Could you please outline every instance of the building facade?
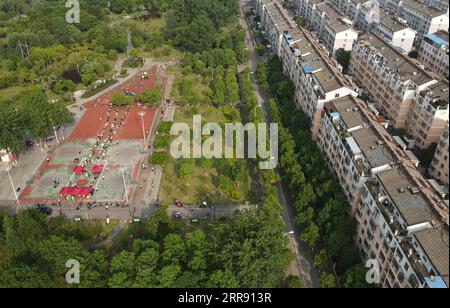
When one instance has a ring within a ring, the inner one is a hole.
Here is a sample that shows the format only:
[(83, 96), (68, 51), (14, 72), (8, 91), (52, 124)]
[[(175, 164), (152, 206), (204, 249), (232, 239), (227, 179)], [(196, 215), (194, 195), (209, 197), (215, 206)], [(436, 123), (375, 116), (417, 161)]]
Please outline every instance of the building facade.
[(418, 60), (425, 66), (425, 68), (449, 80), (449, 33), (446, 31), (438, 31), (438, 32), (430, 34), (425, 35), (422, 41), (419, 52), (418, 56)]
[(439, 216), (434, 214), (429, 199), (422, 192), (414, 178), (418, 173), (411, 173), (413, 163), (408, 161), (398, 164), (398, 150), (389, 140), (389, 135), (378, 123), (374, 122), (364, 104), (351, 97), (346, 97), (326, 104), (322, 118), (318, 142), (319, 147), (327, 158), (327, 163), (342, 187), (352, 208), (352, 212), (357, 222), (357, 234), (355, 239), (361, 256), (364, 260), (376, 261), (379, 266), (379, 282), (382, 287), (391, 288), (416, 288), (427, 287), (427, 281), (438, 275), (448, 284), (448, 229), (437, 223)]
[(352, 21), (333, 7), (333, 6), (326, 2), (319, 3), (315, 1), (306, 1), (301, 1), (297, 2), (296, 10), (300, 12), (305, 19), (305, 22), (308, 24), (309, 30), (315, 33), (320, 42), (333, 58), (337, 50), (342, 49), (349, 51), (352, 49), (353, 42), (358, 38), (358, 33), (352, 25)]
[(397, 49), (383, 40), (377, 35), (370, 33), (362, 36), (355, 44), (351, 55), (350, 68), (350, 72), (353, 76), (354, 80), (361, 88), (363, 92), (376, 106), (391, 123), (394, 128), (406, 130), (417, 94), (431, 85), (437, 82), (437, 77), (429, 74), (422, 69), (419, 64), (403, 54)]
[[(312, 123), (312, 134), (317, 137), (318, 146), (324, 154), (328, 165), (343, 189), (350, 205), (350, 211), (356, 219), (358, 228), (355, 239), (362, 258), (368, 260), (377, 261), (380, 267), (378, 283), (383, 287), (431, 287), (436, 279), (440, 279), (448, 286), (449, 253), (448, 248), (448, 213), (443, 210), (443, 202), (430, 187), (423, 185), (426, 181), (416, 168), (417, 162), (398, 147), (372, 110), (362, 101), (355, 97), (351, 84), (336, 67), (336, 63), (322, 51), (320, 46), (308, 32), (300, 28), (291, 27), (282, 31), (278, 56), (283, 60), (283, 70), (295, 84), (296, 104), (307, 113)], [(389, 77), (389, 90), (401, 94), (414, 102), (414, 94), (420, 87), (411, 85), (412, 81), (425, 87), (435, 83), (426, 73), (422, 78), (411, 72), (410, 76), (398, 75)], [(379, 73), (382, 68), (371, 62)], [(262, 5), (261, 1), (255, 0), (255, 6)], [(411, 64), (405, 62), (400, 68)], [(366, 47), (373, 51), (375, 47)]]
[(429, 170), (430, 174), (437, 180), (443, 184), (449, 186), (449, 125), (447, 124), (446, 128), (445, 128), (440, 140), (434, 157)]
[(438, 143), (445, 128), (448, 124), (449, 118), (449, 86), (447, 81), (439, 81), (417, 94), (415, 104), (408, 127), (407, 134), (415, 140), (415, 145), (424, 150), (434, 143)]
[(448, 30), (449, 24), (449, 18), (448, 14), (431, 5), (425, 4), (415, 0), (379, 0), (380, 4), (386, 9), (407, 22), (408, 26), (417, 32), (420, 39), (427, 34), (436, 32), (440, 30)]

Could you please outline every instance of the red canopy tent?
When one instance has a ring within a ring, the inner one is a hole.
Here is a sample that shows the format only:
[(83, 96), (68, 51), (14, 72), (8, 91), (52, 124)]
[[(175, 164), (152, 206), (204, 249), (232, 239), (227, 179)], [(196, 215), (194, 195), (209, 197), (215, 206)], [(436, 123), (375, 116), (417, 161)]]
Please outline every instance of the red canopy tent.
[(77, 174), (81, 174), (85, 171), (85, 167), (83, 166), (76, 166), (75, 168), (74, 166), (73, 172)]
[(65, 196), (88, 196), (93, 192), (93, 188), (77, 188), (65, 187), (67, 188), (64, 188), (60, 191), (60, 195)]
[(103, 166), (99, 165), (95, 165), (92, 170), (94, 174), (95, 173), (98, 174), (102, 172), (103, 170)]

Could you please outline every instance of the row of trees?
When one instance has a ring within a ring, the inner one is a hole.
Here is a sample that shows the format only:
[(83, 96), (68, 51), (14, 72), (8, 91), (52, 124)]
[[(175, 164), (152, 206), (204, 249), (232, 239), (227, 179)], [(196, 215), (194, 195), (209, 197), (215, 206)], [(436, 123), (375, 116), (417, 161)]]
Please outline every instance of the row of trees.
[(297, 213), (296, 223), (305, 227), (301, 239), (307, 243), (316, 254), (315, 264), (321, 270), (320, 283), (322, 287), (336, 287), (336, 282), (333, 275), (329, 274), (331, 268), (330, 259), (335, 264), (338, 275), (344, 278), (342, 282), (343, 286), (354, 287), (366, 286), (362, 273), (360, 260), (353, 243), (353, 239), (356, 228), (355, 224), (348, 212), (348, 205), (345, 196), (328, 170), (322, 154), (310, 137), (310, 122), (306, 115), (296, 107), (293, 101), (294, 87), (289, 78), (283, 75), (281, 60), (273, 54), (267, 62), (266, 73), (260, 73), (259, 76), (266, 75), (268, 83), (272, 92), (278, 100), (270, 100), (270, 113), (274, 121), (281, 125), (279, 133), (281, 155), (279, 160), (285, 183), (290, 190)]
[(15, 153), (20, 153), (25, 146), (25, 142), (29, 139), (36, 140), (46, 137), (55, 127), (72, 121), (72, 116), (65, 106), (60, 102), (50, 102), (42, 89), (38, 87), (33, 87), (23, 91), (13, 98), (9, 100), (0, 100), (0, 149), (6, 149)]
[[(285, 229), (285, 224), (283, 220), (283, 208), (279, 201), (279, 192), (276, 186), (280, 181), (278, 173), (274, 170), (261, 170), (257, 168), (260, 159), (254, 159), (254, 174), (258, 177), (262, 190), (262, 198), (263, 202), (261, 212), (266, 212), (271, 214), (267, 216), (267, 224), (273, 224), (277, 226), (277, 234), (274, 234), (273, 241), (277, 242), (281, 245), (284, 244), (283, 249), (286, 261), (285, 267), (293, 257), (292, 253), (287, 250), (287, 240), (284, 235)], [(244, 69), (239, 76), (241, 94), (243, 102), (243, 112), (249, 121), (255, 123), (267, 123), (263, 112), (254, 112), (254, 110), (261, 110), (258, 106), (258, 102), (256, 96), (255, 80), (254, 80), (250, 69)], [(293, 288), (302, 287), (300, 280), (296, 277), (289, 277), (285, 282), (284, 287), (289, 287)]]
[[(235, 214), (235, 219), (225, 224), (219, 223), (208, 225), (208, 233), (200, 230), (190, 233), (176, 233), (174, 224), (167, 215), (165, 207), (161, 207), (155, 215), (147, 221), (131, 225), (129, 230), (131, 241), (127, 240), (108, 253), (102, 250), (88, 250), (82, 243), (97, 234), (88, 231), (87, 225), (74, 230), (65, 219), (50, 219), (36, 210), (24, 211), (13, 217), (0, 212), (0, 287), (24, 287), (28, 288), (45, 287), (85, 287), (100, 288), (163, 287), (174, 288), (203, 287), (236, 288), (279, 287), (285, 284), (284, 275), (289, 256), (286, 249), (286, 241), (281, 232), (283, 228), (275, 202), (267, 200), (264, 209), (260, 211), (252, 210)], [(80, 285), (68, 285), (65, 281), (66, 263), (70, 258), (81, 262)]]

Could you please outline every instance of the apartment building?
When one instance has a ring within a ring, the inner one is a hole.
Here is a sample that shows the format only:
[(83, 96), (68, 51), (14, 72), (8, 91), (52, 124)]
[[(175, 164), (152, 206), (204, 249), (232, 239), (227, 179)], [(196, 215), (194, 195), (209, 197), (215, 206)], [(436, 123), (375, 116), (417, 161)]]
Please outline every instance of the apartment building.
[(436, 83), (438, 78), (428, 73), (421, 68), (419, 64), (406, 56), (393, 46), (389, 44), (373, 33), (362, 35), (355, 44), (352, 52), (349, 71), (353, 76), (355, 81), (361, 88), (363, 93), (369, 98), (391, 123), (394, 128), (401, 129), (406, 129), (413, 109), (417, 93)]
[(415, 30), (420, 38), (429, 33), (433, 33), (442, 30), (448, 30), (449, 24), (449, 18), (448, 14), (431, 5), (424, 4), (416, 0), (379, 0), (380, 4), (386, 9), (406, 21), (411, 28)]
[(440, 30), (442, 31), (425, 35), (422, 41), (419, 52), (418, 56), (418, 60), (425, 66), (425, 68), (438, 74), (447, 79), (449, 79), (449, 32)]
[(429, 170), (430, 174), (437, 180), (443, 184), (449, 186), (449, 127), (448, 123), (441, 137), (439, 143)]
[(427, 5), (432, 6), (440, 10), (440, 11), (448, 13), (449, 11), (449, 4), (448, 0), (421, 0), (421, 2)]
[(443, 285), (448, 287), (449, 252), (448, 247), (448, 225), (442, 224), (440, 214), (434, 211), (433, 198), (428, 197), (435, 194), (419, 186), (419, 174), (411, 161), (400, 157), (408, 157), (393, 144), (389, 135), (366, 108), (364, 103), (350, 96), (329, 102), (325, 105), (318, 137), (318, 146), (327, 158), (327, 162), (343, 189), (352, 208), (352, 212), (357, 222), (357, 231), (356, 242), (362, 258), (376, 260), (380, 266), (379, 279), (380, 286), (388, 288), (407, 287), (415, 288), (432, 287), (437, 280)]
[(287, 20), (282, 12), (283, 8), (279, 3), (269, 0), (254, 0), (255, 11), (260, 18), (260, 26), (263, 31), (265, 36), (270, 43), (272, 51), (279, 55), (282, 38), (282, 34), (284, 30), (291, 29), (292, 27), (291, 21)]
[(285, 73), (290, 76), (294, 83), (295, 87), (295, 100), (297, 104), (309, 117), (312, 124), (311, 128), (312, 138), (315, 140), (317, 136), (320, 123), (320, 117), (325, 103), (332, 100), (349, 95), (356, 96), (356, 92), (339, 78), (336, 71), (331, 68), (336, 64), (325, 57), (327, 57), (318, 45), (312, 44), (312, 39), (299, 29), (284, 32), (283, 37), (284, 38), (280, 56), (283, 61), (283, 68)]
[(415, 40), (416, 35), (416, 31), (410, 28), (407, 24), (397, 17), (393, 15), (384, 9), (380, 8), (377, 18), (375, 22), (371, 28), (367, 32), (374, 31), (372, 32), (376, 33), (390, 44), (394, 46), (404, 53), (409, 53), (413, 48)]
[(417, 96), (409, 125), (408, 126), (407, 135), (411, 136), (415, 141), (415, 145), (421, 149), (425, 149), (434, 143), (438, 143), (446, 126), (448, 125), (449, 117), (449, 86), (447, 81), (439, 81), (420, 92)]
[(333, 57), (338, 49), (343, 49), (349, 52), (352, 48), (353, 43), (358, 37), (358, 32), (354, 29), (350, 20), (326, 2), (321, 2), (323, 3), (313, 5), (312, 11), (310, 19), (305, 19), (309, 26), (309, 30), (315, 32), (320, 42), (329, 53)]
[[(290, 76), (295, 86), (295, 99), (297, 106), (303, 110), (309, 117), (312, 123), (311, 128), (312, 139), (316, 139), (320, 123), (320, 116), (322, 112), (324, 104), (328, 101), (341, 97), (349, 95), (357, 96), (357, 94), (354, 90), (343, 82), (342, 78), (337, 77), (337, 72), (336, 63), (331, 60), (325, 53), (309, 32), (303, 30), (292, 24), (284, 22), (292, 19), (282, 7), (281, 4), (275, 1), (270, 2), (266, 1), (256, 0), (255, 4), (261, 8), (255, 11), (260, 12), (264, 11), (261, 16), (261, 24), (271, 45), (276, 47), (274, 49), (283, 61), (283, 69), (286, 74)], [(265, 27), (270, 27), (272, 24), (272, 29)]]
[(434, 287), (438, 284), (448, 286), (449, 253), (448, 248), (448, 210), (443, 202), (430, 187), (425, 185), (426, 181), (415, 167), (416, 163), (397, 145), (365, 103), (355, 97), (350, 82), (346, 80), (333, 61), (323, 51), (307, 30), (293, 27), (291, 30), (283, 30), (279, 55), (283, 62), (283, 70), (295, 84), (297, 105), (303, 109), (311, 118), (313, 135), (316, 135), (319, 148), (324, 152), (328, 164), (342, 187), (351, 206), (351, 211), (358, 223), (358, 231), (356, 241), (363, 258), (377, 260), (380, 265), (380, 284), (384, 287)]

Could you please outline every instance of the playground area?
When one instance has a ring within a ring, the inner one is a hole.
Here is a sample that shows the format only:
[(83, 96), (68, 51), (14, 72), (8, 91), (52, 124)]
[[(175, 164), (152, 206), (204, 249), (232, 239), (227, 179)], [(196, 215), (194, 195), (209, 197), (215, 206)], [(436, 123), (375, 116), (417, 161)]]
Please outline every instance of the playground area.
[(51, 205), (59, 204), (86, 203), (98, 202), (103, 203), (129, 203), (134, 191), (141, 186), (137, 179), (142, 166), (148, 163), (144, 160), (149, 136), (156, 112), (157, 111), (136, 102), (130, 106), (113, 106), (110, 102), (112, 95), (117, 92), (122, 92), (126, 89), (133, 92), (133, 96), (138, 95), (146, 89), (151, 89), (158, 83), (165, 82), (164, 79), (158, 80), (156, 67), (152, 67), (144, 79), (140, 74), (97, 99), (88, 102), (82, 106), (86, 111), (70, 136), (48, 153), (47, 157), (37, 172), (29, 181), (19, 197), (21, 203), (29, 204), (44, 203)]

